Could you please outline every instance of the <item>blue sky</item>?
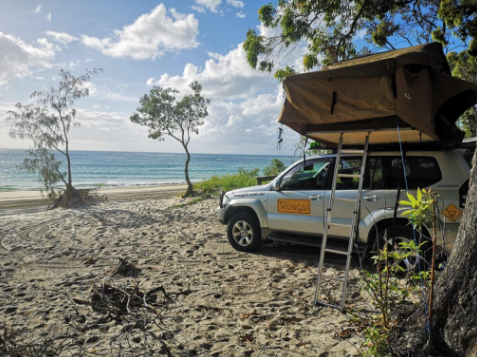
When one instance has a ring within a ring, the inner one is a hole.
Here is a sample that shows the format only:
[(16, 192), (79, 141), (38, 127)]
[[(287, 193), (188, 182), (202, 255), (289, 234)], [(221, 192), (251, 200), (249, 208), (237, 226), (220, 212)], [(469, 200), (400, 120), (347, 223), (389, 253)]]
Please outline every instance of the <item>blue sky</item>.
[[(173, 87), (184, 92), (191, 81), (198, 80), (203, 86), (205, 95), (210, 99), (209, 114), (199, 134), (191, 140), (191, 151), (202, 153), (277, 154), (276, 141), (277, 118), (284, 99), (280, 86), (272, 76), (252, 70), (247, 64), (242, 46), (247, 30), (253, 28), (262, 31), (258, 26), (257, 9), (270, 1), (225, 0), (127, 1), (120, 0), (44, 1), (0, 0), (0, 122), (0, 148), (28, 148), (30, 142), (11, 139), (7, 134), (11, 124), (6, 119), (6, 113), (17, 102), (27, 103), (33, 90), (45, 89), (62, 68), (78, 75), (87, 69), (102, 68), (103, 72), (93, 78), (90, 87), (90, 97), (77, 101), (79, 128), (73, 128), (71, 135), (73, 149), (92, 150), (182, 152), (182, 147), (171, 139), (161, 142), (148, 139), (146, 129), (129, 122), (129, 117), (138, 105), (138, 99), (155, 85)], [(285, 128), (285, 142), (281, 153), (290, 154), (298, 136)], [(286, 63), (298, 67), (304, 50), (300, 47), (285, 58)]]

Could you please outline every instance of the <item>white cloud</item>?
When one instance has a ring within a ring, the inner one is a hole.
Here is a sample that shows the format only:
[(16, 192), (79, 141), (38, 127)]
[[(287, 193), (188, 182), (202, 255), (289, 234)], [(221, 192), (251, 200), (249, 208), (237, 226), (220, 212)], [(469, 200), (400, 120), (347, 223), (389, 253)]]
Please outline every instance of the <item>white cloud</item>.
[(236, 12), (236, 17), (244, 19), (242, 18), (246, 18), (246, 14), (241, 11), (240, 10), (237, 14)]
[(47, 21), (50, 21), (52, 17), (51, 11), (50, 13), (48, 13), (45, 17)]
[(39, 5), (35, 8), (34, 13), (41, 13), (42, 9), (42, 5), (41, 4)]
[(65, 45), (71, 42), (80, 40), (78, 38), (63, 32), (46, 31), (45, 34), (49, 37), (54, 41), (62, 44)]
[[(190, 63), (185, 66), (182, 75), (173, 76), (166, 74), (157, 80), (149, 78), (147, 82), (148, 86), (156, 85), (176, 88), (182, 93), (187, 90), (188, 84), (197, 79), (203, 86), (204, 95), (212, 100), (207, 108), (210, 115), (204, 119), (205, 124), (199, 129), (199, 136), (196, 140), (192, 140), (191, 145), (198, 150), (216, 152), (216, 148), (220, 147), (222, 152), (233, 153), (274, 153), (277, 137), (278, 117), (284, 101), (284, 95), (281, 86), (270, 73), (262, 73), (251, 68), (246, 60), (246, 55), (241, 44), (226, 54), (209, 53), (209, 58), (202, 68), (194, 64)], [(298, 135), (290, 130), (285, 130), (283, 151), (293, 152), (293, 146), (296, 142)]]
[(34, 68), (40, 68), (51, 67), (51, 60), (54, 58), (55, 54), (53, 45), (43, 38), (36, 41), (40, 45), (35, 47), (14, 36), (0, 32), (0, 60), (0, 86), (4, 85), (16, 78), (21, 78), (31, 75)]
[(213, 13), (217, 13), (218, 12), (218, 8), (222, 2), (221, 0), (195, 0), (196, 5), (198, 6), (193, 6), (192, 8), (199, 12), (204, 12), (206, 8), (207, 9)]
[(205, 62), (205, 67), (202, 69), (192, 63), (188, 63), (184, 68), (182, 75), (171, 76), (167, 73), (162, 75), (156, 82), (150, 77), (147, 82), (148, 86), (155, 85), (175, 88), (182, 92), (187, 92), (189, 83), (196, 80), (202, 84), (204, 91), (204, 95), (210, 98), (243, 98), (261, 91), (273, 89), (277, 83), (269, 73), (262, 73), (251, 68), (247, 62), (245, 52), (241, 43), (237, 47), (225, 55), (213, 53), (209, 53), (210, 59)]
[(173, 8), (169, 11), (172, 16), (168, 16), (166, 7), (161, 3), (149, 13), (142, 15), (132, 24), (124, 27), (120, 30), (115, 30), (113, 35), (102, 39), (85, 35), (81, 36), (83, 44), (87, 46), (101, 51), (103, 54), (114, 57), (130, 57), (134, 59), (152, 59), (162, 56), (165, 51), (170, 51), (194, 48), (198, 46), (196, 39), (198, 32), (198, 21), (193, 14), (183, 14), (176, 12)]
[(244, 3), (242, 1), (236, 0), (227, 0), (227, 3), (232, 6), (238, 8), (242, 8), (244, 7)]

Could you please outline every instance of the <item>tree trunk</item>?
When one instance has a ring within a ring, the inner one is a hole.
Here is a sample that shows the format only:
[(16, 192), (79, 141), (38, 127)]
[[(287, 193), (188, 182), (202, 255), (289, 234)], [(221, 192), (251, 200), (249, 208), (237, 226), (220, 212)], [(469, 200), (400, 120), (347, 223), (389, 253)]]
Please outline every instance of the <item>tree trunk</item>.
[(66, 156), (67, 158), (67, 165), (68, 175), (67, 186), (67, 190), (69, 190), (73, 189), (72, 182), (71, 164), (71, 160), (68, 151)]
[(431, 355), (446, 356), (477, 356), (477, 164), (477, 149), (471, 162), (473, 163), (465, 212), (462, 218), (455, 244), (446, 268), (438, 278), (435, 287), (435, 298), (431, 326)]
[(192, 194), (193, 190), (193, 186), (190, 180), (189, 175), (188, 168), (189, 170), (189, 165), (191, 157), (187, 147), (186, 145), (183, 145), (187, 155), (187, 157), (185, 165), (185, 176), (188, 187), (185, 195), (188, 196)]
[[(66, 139), (65, 154), (66, 152), (67, 166), (67, 170), (68, 177), (66, 190), (69, 191), (73, 190), (72, 181), (71, 162), (69, 151), (68, 139), (67, 141)], [(66, 132), (65, 135), (66, 137)]]

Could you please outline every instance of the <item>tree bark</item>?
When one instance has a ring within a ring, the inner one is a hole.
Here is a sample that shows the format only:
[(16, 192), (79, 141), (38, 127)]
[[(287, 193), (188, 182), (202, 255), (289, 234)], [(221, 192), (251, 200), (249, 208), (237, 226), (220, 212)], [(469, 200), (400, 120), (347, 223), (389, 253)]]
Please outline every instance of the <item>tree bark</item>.
[(66, 149), (67, 167), (68, 173), (67, 190), (71, 190), (73, 188), (72, 183), (71, 163), (71, 161), (70, 156), (68, 150), (69, 149)]
[(191, 157), (189, 152), (187, 146), (183, 144), (185, 150), (187, 155), (187, 157), (185, 165), (185, 176), (188, 187), (186, 192), (186, 196), (188, 196), (192, 194), (193, 190), (193, 185), (190, 180), (189, 175), (188, 168), (189, 170), (189, 165)]
[(461, 221), (456, 241), (447, 266), (437, 280), (435, 290), (435, 298), (433, 316), (430, 324), (431, 328), (431, 355), (444, 356), (477, 356), (477, 164), (477, 149), (472, 160), (471, 178), (469, 184), (469, 190), (464, 214)]

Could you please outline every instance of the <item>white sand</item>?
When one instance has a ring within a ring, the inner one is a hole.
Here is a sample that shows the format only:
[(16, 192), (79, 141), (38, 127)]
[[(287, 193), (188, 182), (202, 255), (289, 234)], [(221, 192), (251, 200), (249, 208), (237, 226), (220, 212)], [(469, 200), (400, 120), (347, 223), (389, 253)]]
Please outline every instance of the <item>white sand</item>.
[[(345, 315), (331, 308), (313, 308), (312, 303), (319, 250), (289, 245), (269, 245), (256, 254), (239, 253), (228, 244), (224, 227), (217, 222), (215, 214), (216, 200), (209, 200), (181, 208), (170, 208), (174, 204), (185, 202), (177, 198), (102, 203), (88, 208), (0, 216), (0, 334), (4, 328), (13, 326), (29, 338), (37, 340), (56, 334), (69, 345), (62, 355), (117, 356), (122, 345), (123, 356), (163, 355), (181, 356), (345, 356), (358, 354), (353, 344), (359, 346), (361, 338), (345, 332), (350, 326)], [(163, 285), (172, 297), (157, 326), (151, 324), (145, 332), (135, 327), (127, 334), (126, 322), (105, 321), (103, 315), (92, 310), (91, 306), (73, 303), (73, 297), (90, 298), (91, 282), (100, 285), (104, 280), (114, 285), (125, 284), (138, 279), (142, 288), (147, 289)], [(142, 269), (138, 278), (109, 277), (107, 272), (116, 265), (119, 257), (127, 257)], [(350, 306), (363, 302), (356, 283), (351, 281)], [(329, 283), (331, 296), (338, 297), (339, 282)], [(332, 275), (343, 270), (343, 262), (338, 259), (338, 266), (327, 270)], [(2, 199), (9, 196), (2, 192)]]

